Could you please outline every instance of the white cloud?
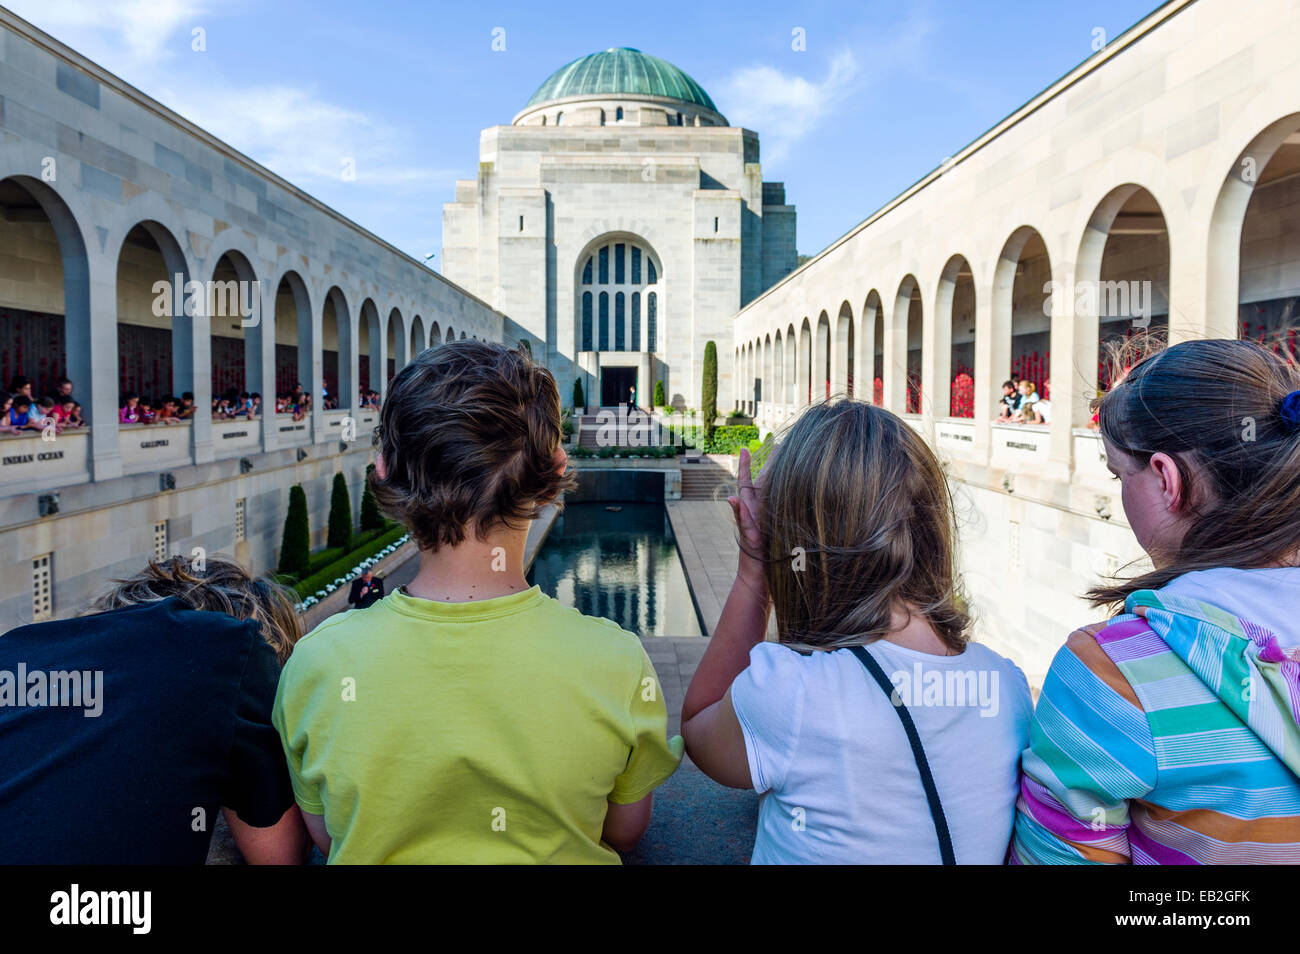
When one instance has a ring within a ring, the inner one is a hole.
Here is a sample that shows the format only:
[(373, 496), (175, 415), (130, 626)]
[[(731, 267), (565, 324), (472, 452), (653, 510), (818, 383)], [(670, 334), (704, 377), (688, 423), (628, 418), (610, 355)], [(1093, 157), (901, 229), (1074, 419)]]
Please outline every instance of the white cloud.
[(763, 131), (764, 158), (775, 161), (785, 158), (794, 144), (811, 132), (857, 88), (862, 75), (852, 51), (844, 50), (834, 55), (823, 80), (816, 82), (764, 65), (746, 67), (732, 73), (723, 83), (721, 100), (733, 104), (728, 115), (729, 123)]
[[(857, 53), (846, 46), (831, 55), (822, 80), (811, 80), (795, 72), (762, 63), (740, 68), (725, 77), (715, 98), (730, 123), (761, 131), (764, 161), (776, 163), (786, 158), (795, 146), (820, 127), (827, 118), (843, 111), (855, 97), (866, 95), (877, 81), (889, 71), (915, 69), (926, 65), (926, 40), (936, 27), (925, 5), (913, 11), (906, 22), (877, 30), (882, 39), (857, 45)], [(791, 53), (801, 65), (812, 57), (807, 53)]]

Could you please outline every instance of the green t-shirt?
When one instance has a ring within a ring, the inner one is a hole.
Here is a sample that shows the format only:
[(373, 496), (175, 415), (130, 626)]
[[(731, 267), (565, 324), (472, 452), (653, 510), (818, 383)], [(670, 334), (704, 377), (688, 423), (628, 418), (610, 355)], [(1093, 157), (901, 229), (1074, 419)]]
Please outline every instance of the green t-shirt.
[(600, 839), (608, 802), (624, 804), (640, 800), (674, 773), (681, 754), (681, 739), (666, 740), (666, 706), (654, 668), (637, 638), (607, 620), (583, 616), (534, 588), (483, 602), (445, 603), (409, 597), (401, 588), (369, 608), (334, 616), (299, 641), (281, 676), (272, 719), (282, 739), (298, 804), (307, 812), (323, 815), (332, 842), (329, 863), (619, 863), (618, 855)]

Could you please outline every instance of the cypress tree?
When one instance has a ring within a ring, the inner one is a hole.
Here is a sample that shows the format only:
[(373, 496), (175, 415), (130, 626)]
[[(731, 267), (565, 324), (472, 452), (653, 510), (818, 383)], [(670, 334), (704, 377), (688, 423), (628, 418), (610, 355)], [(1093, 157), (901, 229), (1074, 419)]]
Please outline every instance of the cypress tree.
[(574, 383), (573, 394), (573, 405), (575, 414), (582, 414), (585, 407), (585, 398), (581, 379), (577, 378)]
[(301, 579), (308, 575), (310, 563), (310, 536), (309, 519), (306, 495), (302, 486), (295, 484), (290, 489), (289, 504), (284, 526), (280, 552), (279, 573)]
[(366, 531), (382, 529), (385, 525), (385, 521), (374, 497), (370, 485), (370, 476), (375, 467), (371, 463), (366, 470), (366, 479), (361, 502), (360, 515), (360, 527), (362, 531)]
[(340, 472), (334, 476), (328, 525), (327, 547), (347, 550), (351, 549), (352, 529), (352, 515), (349, 492), (344, 474)]
[(705, 436), (708, 443), (712, 441), (717, 415), (717, 390), (718, 382), (717, 351), (715, 342), (709, 339), (705, 347), (703, 362), (702, 413), (704, 419)]
[(657, 380), (655, 384), (653, 399), (653, 405), (656, 407), (662, 407), (667, 405), (663, 382), (662, 380)]

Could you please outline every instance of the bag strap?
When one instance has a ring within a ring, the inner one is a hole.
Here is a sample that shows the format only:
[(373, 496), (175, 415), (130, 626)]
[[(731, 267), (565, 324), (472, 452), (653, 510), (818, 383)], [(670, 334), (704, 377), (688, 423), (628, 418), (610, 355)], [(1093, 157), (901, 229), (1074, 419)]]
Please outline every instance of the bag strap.
[(895, 687), (874, 656), (861, 646), (848, 647), (890, 699), (903, 725), (920, 774), (939, 842), (942, 864), (955, 866), (955, 855), (947, 822), (922, 743), (912, 718), (906, 707), (897, 696)]

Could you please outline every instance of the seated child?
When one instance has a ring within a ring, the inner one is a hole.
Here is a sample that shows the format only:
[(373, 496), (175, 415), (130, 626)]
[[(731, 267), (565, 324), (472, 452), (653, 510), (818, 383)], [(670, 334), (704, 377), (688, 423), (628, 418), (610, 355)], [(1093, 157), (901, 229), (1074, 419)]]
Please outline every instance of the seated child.
[(300, 641), (282, 676), (275, 711), (299, 807), (317, 844), (332, 863), (620, 863), (618, 853), (637, 844), (650, 819), (652, 791), (675, 771), (681, 744), (666, 739), (667, 713), (655, 670), (637, 638), (608, 621), (586, 617), (526, 584), (523, 561), (529, 523), (571, 483), (561, 442), (561, 401), (552, 375), (518, 350), (467, 340), (420, 353), (395, 376), (376, 434), (377, 458), (369, 481), (381, 509), (404, 524), (421, 551), (418, 575), (367, 609), (333, 616)]

